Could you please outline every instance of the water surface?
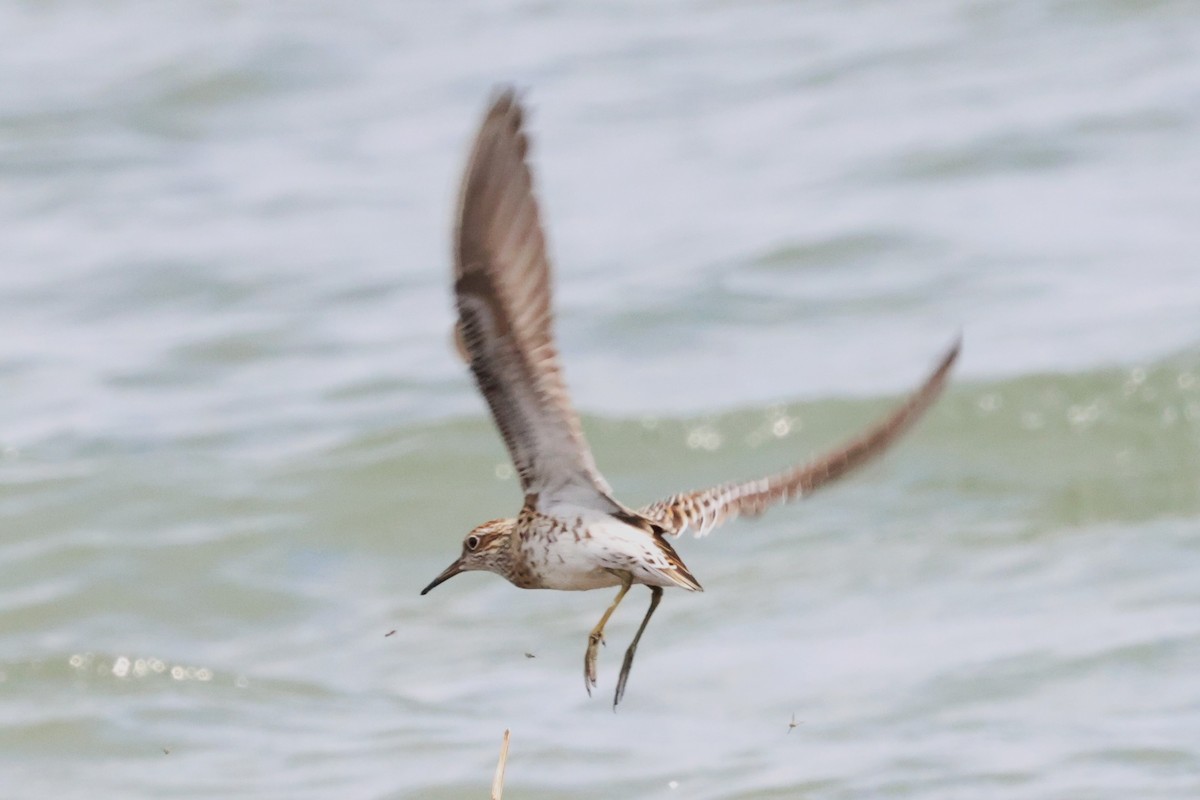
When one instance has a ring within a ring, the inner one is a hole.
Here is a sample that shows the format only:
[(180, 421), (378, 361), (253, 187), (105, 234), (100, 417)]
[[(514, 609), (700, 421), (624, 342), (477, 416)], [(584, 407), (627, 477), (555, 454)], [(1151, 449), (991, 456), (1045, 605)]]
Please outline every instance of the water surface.
[[(0, 787), (3, 797), (459, 798), (485, 795), (504, 727), (514, 729), (507, 784), (512, 798), (1185, 798), (1200, 794), (1200, 401), (1200, 10), (1185, 2), (667, 3), (663, 4), (189, 3), (11, 4), (0, 9), (0, 236)], [(678, 546), (706, 593), (669, 593), (641, 647), (624, 705), (613, 715), (609, 693), (647, 597), (634, 591), (611, 625), (596, 698), (582, 691), (581, 651), (609, 593), (522, 592), (489, 575), (463, 575), (423, 599), (416, 593), (453, 558), (471, 525), (516, 511), (520, 498), (501, 445), (449, 343), (449, 218), (466, 148), (493, 84), (526, 87), (539, 183), (558, 272), (559, 333), (569, 381), (601, 467), (621, 498), (635, 505), (677, 490), (783, 467), (855, 432), (915, 384), (960, 329), (967, 345), (951, 390), (928, 420), (888, 459), (810, 501)]]

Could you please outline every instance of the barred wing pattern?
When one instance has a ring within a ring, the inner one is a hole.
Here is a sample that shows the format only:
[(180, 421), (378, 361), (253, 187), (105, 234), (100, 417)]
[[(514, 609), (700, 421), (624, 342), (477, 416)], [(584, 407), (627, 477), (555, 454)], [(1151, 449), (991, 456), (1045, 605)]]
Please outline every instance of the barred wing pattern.
[(857, 438), (811, 462), (759, 480), (726, 483), (704, 490), (674, 495), (642, 509), (639, 513), (656, 523), (669, 535), (679, 535), (691, 530), (697, 538), (706, 535), (719, 525), (738, 516), (758, 516), (773, 505), (807, 496), (822, 486), (839, 478), (883, 453), (924, 414), (939, 396), (960, 350), (961, 340), (957, 340), (922, 386), (889, 415)]
[(598, 472), (564, 384), (553, 338), (550, 267), (527, 159), (528, 141), (522, 130), (522, 110), (512, 90), (498, 94), (486, 115), (472, 149), (460, 195), (456, 234), (455, 294), (459, 318), (455, 336), (505, 442), (525, 494), (541, 506), (561, 499), (605, 511), (623, 510)]

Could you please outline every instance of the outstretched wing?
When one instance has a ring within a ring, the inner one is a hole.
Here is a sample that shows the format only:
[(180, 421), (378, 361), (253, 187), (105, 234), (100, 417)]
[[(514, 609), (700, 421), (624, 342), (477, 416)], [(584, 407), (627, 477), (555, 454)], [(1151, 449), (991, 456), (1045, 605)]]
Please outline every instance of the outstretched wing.
[(456, 229), (455, 292), (459, 316), (456, 337), (505, 442), (525, 494), (537, 496), (539, 504), (563, 499), (605, 511), (621, 510), (596, 468), (565, 386), (552, 333), (551, 274), (530, 171), (525, 161), (529, 144), (522, 130), (522, 109), (511, 89), (498, 94), (486, 115), (473, 146), (461, 190)]
[(811, 462), (759, 480), (726, 483), (704, 490), (675, 495), (644, 508), (639, 513), (661, 526), (668, 534), (679, 535), (690, 530), (697, 536), (704, 536), (720, 524), (737, 516), (757, 516), (773, 505), (806, 496), (825, 484), (837, 479), (883, 453), (924, 414), (941, 393), (950, 370), (960, 351), (961, 340), (957, 340), (921, 387), (889, 415), (857, 438)]

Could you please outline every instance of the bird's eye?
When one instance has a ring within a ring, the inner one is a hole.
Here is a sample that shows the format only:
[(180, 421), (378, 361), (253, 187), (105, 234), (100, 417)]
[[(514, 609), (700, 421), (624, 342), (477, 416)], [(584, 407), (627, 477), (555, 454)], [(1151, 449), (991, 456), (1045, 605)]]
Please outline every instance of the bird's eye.
[(472, 551), (476, 550), (480, 543), (479, 537), (475, 535), (472, 535), (467, 538), (466, 543), (467, 549)]

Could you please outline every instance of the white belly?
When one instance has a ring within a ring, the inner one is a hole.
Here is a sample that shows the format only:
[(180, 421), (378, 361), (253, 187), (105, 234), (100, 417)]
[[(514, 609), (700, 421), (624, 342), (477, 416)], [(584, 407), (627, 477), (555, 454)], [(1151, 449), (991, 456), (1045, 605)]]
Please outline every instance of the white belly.
[(631, 575), (634, 583), (667, 587), (679, 585), (664, 573), (673, 568), (650, 534), (605, 514), (588, 509), (555, 508), (553, 520), (544, 518), (530, 535), (521, 539), (519, 549), (522, 565), (530, 580), (526, 588), (541, 588), (561, 590), (586, 590), (620, 586), (625, 575)]

